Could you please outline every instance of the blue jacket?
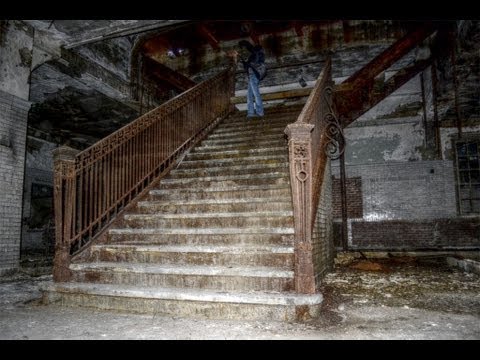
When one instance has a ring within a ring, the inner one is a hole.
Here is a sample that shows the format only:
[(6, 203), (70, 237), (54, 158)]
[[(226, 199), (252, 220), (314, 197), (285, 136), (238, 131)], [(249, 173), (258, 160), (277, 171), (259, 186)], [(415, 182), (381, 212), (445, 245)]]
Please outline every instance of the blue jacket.
[(253, 50), (250, 54), (247, 60), (241, 60), (245, 70), (248, 74), (250, 74), (249, 69), (252, 69), (253, 72), (257, 78), (257, 79), (261, 80), (266, 75), (262, 74), (259, 74), (258, 67), (259, 65), (264, 64), (265, 60), (265, 56), (263, 48), (259, 45), (253, 46)]

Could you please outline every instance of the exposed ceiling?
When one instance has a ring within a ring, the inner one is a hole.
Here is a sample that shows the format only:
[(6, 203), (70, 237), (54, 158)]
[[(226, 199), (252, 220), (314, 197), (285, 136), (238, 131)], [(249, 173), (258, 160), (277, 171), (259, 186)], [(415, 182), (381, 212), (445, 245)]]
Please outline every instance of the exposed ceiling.
[[(133, 82), (137, 77), (129, 72), (134, 69), (138, 55), (143, 55), (157, 62), (146, 67), (148, 80), (154, 82), (158, 94), (174, 91), (182, 91), (217, 72), (226, 62), (226, 50), (236, 47), (239, 39), (249, 39), (264, 46), (270, 63), (269, 77), (264, 81), (264, 87), (296, 83), (300, 75), (307, 81), (314, 81), (320, 70), (325, 56), (332, 55), (335, 63), (334, 76), (341, 77), (349, 75), (367, 62), (410, 28), (414, 22), (345, 20), (292, 21), (240, 20), (231, 21), (145, 20), (25, 20), (46, 36), (56, 38), (71, 53), (68, 58), (64, 52), (61, 59), (55, 59), (34, 71), (32, 76), (31, 97), (36, 104), (32, 107), (30, 123), (32, 135), (40, 136), (36, 132), (50, 133), (53, 137), (47, 140), (58, 142), (73, 138), (79, 147), (88, 145), (135, 118), (145, 105), (140, 102), (130, 104), (129, 91), (139, 87)], [(244, 77), (240, 75), (237, 79), (237, 90), (246, 88)], [(119, 92), (116, 83), (127, 90)]]
[(162, 28), (173, 28), (189, 21), (186, 20), (23, 20), (36, 29), (41, 31), (61, 41), (62, 45), (66, 48), (71, 48), (107, 39), (161, 29)]

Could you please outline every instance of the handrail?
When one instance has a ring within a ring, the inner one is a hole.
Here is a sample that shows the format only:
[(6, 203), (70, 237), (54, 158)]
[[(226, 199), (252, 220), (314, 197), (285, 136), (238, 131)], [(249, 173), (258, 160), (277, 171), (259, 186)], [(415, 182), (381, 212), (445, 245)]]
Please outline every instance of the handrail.
[(159, 180), (183, 154), (209, 131), (220, 119), (231, 111), (230, 98), (234, 90), (233, 68), (228, 68), (210, 79), (195, 86), (135, 120), (80, 153), (73, 149), (63, 146), (54, 151), (54, 198), (56, 233), (56, 251), (54, 263), (54, 281), (68, 281), (70, 274), (68, 267), (72, 256), (78, 253), (106, 228), (120, 211), (154, 181)]
[(318, 78), (317, 82), (296, 122), (288, 125), (285, 131), (288, 137), (289, 153), (290, 178), (292, 193), (294, 216), (295, 240), (295, 291), (302, 293), (312, 293), (316, 292), (315, 275), (315, 266), (312, 255), (312, 233), (325, 170), (328, 160), (327, 155), (329, 138), (328, 134), (330, 118), (334, 115), (331, 105), (332, 86), (331, 59), (328, 59)]

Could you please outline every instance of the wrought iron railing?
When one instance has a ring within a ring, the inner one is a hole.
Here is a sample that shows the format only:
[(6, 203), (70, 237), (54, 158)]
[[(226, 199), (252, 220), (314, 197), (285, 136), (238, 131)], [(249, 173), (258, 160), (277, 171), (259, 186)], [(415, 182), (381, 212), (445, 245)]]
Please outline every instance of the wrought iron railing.
[(316, 292), (315, 283), (315, 266), (312, 254), (312, 234), (324, 173), (330, 156), (335, 153), (339, 154), (339, 135), (342, 135), (342, 130), (332, 107), (332, 87), (331, 60), (328, 59), (318, 78), (317, 82), (296, 122), (288, 125), (284, 133), (288, 134), (290, 177), (293, 201), (295, 236), (295, 288), (298, 293), (312, 293)]
[(79, 252), (103, 231), (124, 208), (153, 182), (165, 174), (186, 151), (205, 136), (217, 122), (231, 110), (230, 98), (234, 90), (233, 70), (230, 68), (199, 84), (142, 116), (78, 154), (76, 150), (66, 147), (61, 147), (55, 150), (54, 200), (55, 204), (56, 247), (54, 267), (54, 281), (68, 281), (70, 274), (68, 268), (72, 256)]

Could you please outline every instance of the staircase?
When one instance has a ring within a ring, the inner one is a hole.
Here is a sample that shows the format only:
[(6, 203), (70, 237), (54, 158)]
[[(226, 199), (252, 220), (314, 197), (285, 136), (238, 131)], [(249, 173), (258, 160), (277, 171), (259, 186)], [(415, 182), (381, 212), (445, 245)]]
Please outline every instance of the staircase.
[(139, 202), (134, 210), (127, 212), (115, 226), (110, 228), (105, 242), (93, 244), (84, 260), (74, 260), (70, 266), (73, 281), (66, 283), (55, 283), (44, 290), (44, 302), (71, 306), (82, 306), (133, 312), (209, 318), (296, 320), (318, 315), (322, 298), (321, 294), (305, 295), (294, 293), (294, 229), (291, 192), (288, 165), (288, 149), (284, 135), (286, 125), (295, 121), (302, 107), (289, 107), (279, 110), (270, 110), (263, 119), (246, 120), (245, 113), (237, 113), (224, 120), (211, 134), (188, 154), (179, 165)]

